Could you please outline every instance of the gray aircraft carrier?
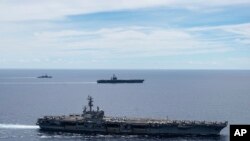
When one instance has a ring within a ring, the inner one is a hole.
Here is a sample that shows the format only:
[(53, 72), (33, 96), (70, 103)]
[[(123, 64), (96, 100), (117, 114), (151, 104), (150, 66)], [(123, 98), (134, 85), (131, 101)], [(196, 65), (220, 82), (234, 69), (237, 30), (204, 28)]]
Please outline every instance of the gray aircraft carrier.
[(143, 83), (144, 81), (144, 79), (118, 79), (113, 73), (113, 75), (110, 80), (104, 80), (106, 79), (102, 80), (97, 80), (97, 83), (113, 83), (111, 84), (120, 83)]
[(215, 122), (201, 121), (179, 120), (161, 119), (139, 118), (115, 117), (108, 117), (104, 116), (104, 111), (100, 110), (98, 106), (96, 110), (93, 110), (93, 98), (89, 96), (88, 99), (88, 107), (85, 106), (82, 114), (77, 114), (65, 116), (66, 115), (60, 116), (45, 116), (37, 120), (37, 125), (40, 125), (40, 130), (47, 131), (55, 131), (66, 132), (81, 133), (88, 134), (86, 133), (95, 134), (116, 134), (133, 135), (172, 136), (219, 136), (222, 129), (227, 126), (228, 122)]

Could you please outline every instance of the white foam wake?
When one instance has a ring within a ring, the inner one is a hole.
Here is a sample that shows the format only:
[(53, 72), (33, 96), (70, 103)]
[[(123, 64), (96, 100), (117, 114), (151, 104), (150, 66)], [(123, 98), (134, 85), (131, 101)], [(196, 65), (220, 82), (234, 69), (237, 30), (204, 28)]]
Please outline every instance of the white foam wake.
[(38, 129), (39, 127), (40, 126), (32, 125), (28, 125), (14, 124), (0, 124), (0, 129)]
[(0, 77), (0, 79), (34, 79), (38, 77), (36, 77)]
[(58, 85), (63, 84), (70, 84), (68, 85), (73, 84), (95, 84), (98, 82), (0, 82), (0, 85), (42, 85), (40, 84), (44, 85), (49, 84), (49, 85), (54, 84), (60, 84)]

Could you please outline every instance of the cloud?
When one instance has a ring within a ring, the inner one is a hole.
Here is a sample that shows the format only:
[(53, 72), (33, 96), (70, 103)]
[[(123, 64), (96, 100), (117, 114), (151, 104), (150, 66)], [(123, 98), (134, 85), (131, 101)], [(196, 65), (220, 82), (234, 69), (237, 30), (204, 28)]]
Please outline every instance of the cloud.
[(35, 34), (37, 40), (47, 42), (47, 46), (58, 44), (57, 46), (63, 45), (67, 53), (71, 52), (78, 53), (80, 52), (94, 55), (95, 57), (102, 56), (109, 58), (136, 57), (163, 56), (169, 55), (194, 54), (200, 54), (216, 52), (225, 52), (231, 50), (231, 48), (227, 47), (222, 43), (203, 39), (194, 35), (194, 33), (179, 29), (165, 29), (159, 28), (137, 27), (122, 27), (118, 28), (106, 28), (93, 31), (67, 30), (60, 31), (54, 32), (49, 31), (45, 32), (40, 32)]
[[(213, 40), (199, 32), (206, 32), (218, 27), (208, 27), (201, 29), (178, 29), (168, 28), (146, 27), (114, 27), (112, 28), (108, 28), (81, 30), (72, 30), (41, 31), (34, 33), (30, 41), (24, 40), (19, 42), (23, 44), (21, 47), (19, 43), (13, 42), (5, 43), (5, 46), (12, 46), (12, 49), (8, 48), (0, 48), (1, 55), (0, 64), (4, 67), (9, 66), (35, 68), (40, 68), (45, 66), (49, 68), (126, 68), (204, 68), (245, 68), (247, 69), (249, 57), (234, 59), (238, 57), (230, 56), (231, 59), (225, 59), (224, 54), (232, 52), (236, 49), (228, 45), (228, 41), (220, 40)], [(210, 57), (216, 54), (223, 57)], [(194, 59), (193, 56), (198, 56), (199, 59)], [(203, 56), (210, 58), (204, 60)], [(179, 58), (177, 59), (170, 59), (172, 58)], [(227, 28), (221, 28), (226, 30)]]
[[(236, 1), (226, 0), (213, 0), (206, 2), (199, 0), (192, 0), (188, 1), (178, 0), (146, 0), (142, 1), (138, 0), (105, 0), (105, 2), (98, 0), (44, 0), (40, 1), (28, 0), (2, 0), (0, 6), (0, 52), (1, 56), (0, 61), (1, 67), (6, 66), (17, 66), (23, 67), (24, 64), (29, 67), (43, 65), (49, 67), (54, 67), (57, 62), (57, 67), (68, 66), (75, 63), (75, 67), (82, 66), (99, 67), (100, 64), (102, 68), (116, 67), (114, 64), (121, 66), (124, 62), (126, 67), (133, 63), (135, 65), (130, 68), (144, 66), (154, 66), (155, 62), (158, 62), (158, 66), (167, 66), (173, 64), (180, 67), (184, 64), (196, 66), (214, 66), (223, 68), (226, 64), (233, 66), (237, 66), (237, 59), (233, 65), (225, 57), (238, 58), (242, 63), (241, 68), (248, 65), (249, 49), (247, 49), (250, 43), (250, 23), (240, 24), (233, 24), (248, 22), (247, 14), (238, 17), (239, 13), (245, 12), (250, 4), (250, 0), (240, 0)], [(100, 12), (111, 12), (107, 14), (100, 14), (83, 16), (84, 14), (97, 13)], [(139, 13), (130, 16), (132, 12), (126, 12), (130, 10), (139, 10)], [(243, 7), (244, 10), (232, 14), (236, 10)], [(168, 16), (162, 16), (157, 14), (167, 12)], [(124, 16), (119, 15), (124, 12), (117, 12), (115, 11), (126, 11)], [(198, 25), (209, 25), (204, 27), (193, 27)], [(73, 18), (68, 16), (76, 15), (82, 15)], [(118, 21), (118, 17), (123, 20)], [(210, 60), (213, 56), (215, 60)], [(245, 56), (247, 59), (240, 58)], [(151, 8), (160, 8), (158, 9), (149, 9)], [(203, 13), (205, 12), (214, 12), (212, 13)], [(210, 26), (212, 25), (221, 25), (219, 26)]]
[(104, 12), (126, 10), (137, 9), (141, 8), (160, 7), (170, 7), (183, 8), (192, 10), (193, 9), (202, 11), (208, 8), (212, 8), (225, 6), (242, 5), (250, 5), (250, 0), (239, 0), (235, 1), (221, 0), (220, 1), (216, 0), (211, 0), (208, 2), (193, 0), (188, 1), (176, 0), (145, 0), (141, 1), (137, 0), (105, 0), (105, 2), (101, 0), (75, 0), (71, 1), (67, 0), (44, 0), (40, 1), (28, 0), (2, 0), (0, 6), (0, 21), (19, 21), (42, 20), (56, 20), (64, 18), (70, 15), (87, 14), (91, 13)]
[(197, 27), (188, 29), (189, 31), (200, 32), (205, 32), (212, 31), (218, 33), (223, 32), (227, 35), (222, 37), (222, 38), (229, 37), (229, 39), (232, 39), (238, 43), (249, 45), (250, 43), (250, 23), (246, 23), (242, 24), (226, 25), (219, 26), (215, 26), (199, 27)]
[(250, 57), (227, 57), (219, 59), (201, 60), (192, 60), (180, 63), (183, 64), (187, 64), (186, 68), (190, 68), (190, 69), (194, 68), (207, 69), (244, 69), (249, 69), (250, 63)]

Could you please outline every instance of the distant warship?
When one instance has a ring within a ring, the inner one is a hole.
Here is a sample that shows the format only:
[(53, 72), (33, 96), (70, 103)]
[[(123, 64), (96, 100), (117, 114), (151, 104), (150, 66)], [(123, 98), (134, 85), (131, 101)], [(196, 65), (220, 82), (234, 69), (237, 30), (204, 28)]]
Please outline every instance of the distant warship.
[(51, 78), (53, 77), (46, 74), (44, 75), (36, 77), (39, 78)]
[(113, 75), (110, 80), (97, 80), (97, 83), (142, 83), (145, 81), (142, 79), (126, 79), (128, 80), (122, 79), (117, 79), (117, 78), (113, 73)]
[(104, 111), (99, 109), (97, 106), (97, 110), (93, 110), (93, 98), (89, 96), (88, 99), (88, 107), (85, 106), (82, 114), (75, 114), (67, 116), (45, 116), (38, 119), (36, 124), (40, 126), (40, 130), (47, 131), (55, 131), (79, 133), (88, 134), (115, 134), (130, 135), (169, 136), (219, 136), (222, 129), (227, 126), (228, 122), (218, 122), (198, 121), (180, 120), (160, 119), (138, 118), (116, 117), (108, 117), (104, 116)]

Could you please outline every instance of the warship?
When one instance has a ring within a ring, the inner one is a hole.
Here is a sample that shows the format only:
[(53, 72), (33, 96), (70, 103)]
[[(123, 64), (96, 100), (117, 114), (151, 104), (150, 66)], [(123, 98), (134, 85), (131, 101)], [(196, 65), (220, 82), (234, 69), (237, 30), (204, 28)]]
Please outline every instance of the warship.
[(88, 99), (88, 107), (84, 106), (82, 114), (74, 114), (66, 116), (65, 115), (59, 116), (45, 116), (38, 119), (36, 124), (39, 125), (41, 131), (64, 132), (68, 132), (86, 134), (110, 134), (133, 135), (137, 135), (160, 136), (219, 136), (222, 129), (227, 126), (228, 122), (227, 121), (223, 122), (196, 121), (184, 120), (157, 119), (145, 118), (138, 118), (116, 117), (109, 117), (104, 115), (104, 111), (99, 109), (98, 105), (96, 109), (97, 110), (93, 110), (93, 98), (89, 96)]
[(118, 79), (113, 73), (113, 77), (112, 75), (111, 79), (107, 80), (97, 80), (97, 83), (142, 83), (145, 81), (142, 79), (126, 79), (128, 80), (124, 79)]
[(46, 74), (44, 75), (36, 77), (39, 78), (51, 78), (53, 77)]

